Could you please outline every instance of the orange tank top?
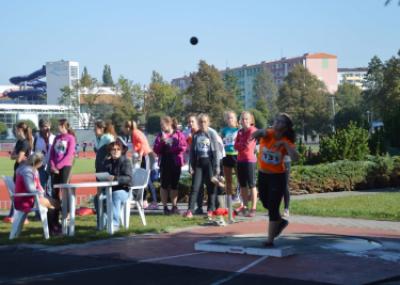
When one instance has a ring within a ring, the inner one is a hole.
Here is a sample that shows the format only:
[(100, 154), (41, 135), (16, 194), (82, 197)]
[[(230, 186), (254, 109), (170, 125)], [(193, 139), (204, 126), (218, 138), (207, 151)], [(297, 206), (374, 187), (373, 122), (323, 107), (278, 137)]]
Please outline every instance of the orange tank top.
[(261, 138), (260, 141), (258, 156), (258, 166), (259, 170), (263, 172), (274, 173), (284, 173), (286, 170), (284, 164), (284, 157), (287, 153), (286, 148), (283, 146), (278, 147), (274, 146), (279, 141), (287, 142), (290, 147), (294, 147), (295, 145), (285, 137), (278, 140), (275, 137), (275, 131), (272, 129), (268, 129), (266, 136)]

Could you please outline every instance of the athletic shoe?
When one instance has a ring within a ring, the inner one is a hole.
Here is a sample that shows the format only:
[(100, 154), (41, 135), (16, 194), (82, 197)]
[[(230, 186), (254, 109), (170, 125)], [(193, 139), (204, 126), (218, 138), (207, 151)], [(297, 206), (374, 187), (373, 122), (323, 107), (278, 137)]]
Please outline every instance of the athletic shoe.
[(194, 211), (194, 215), (204, 215), (204, 212), (202, 208), (198, 208)]
[(164, 215), (170, 215), (170, 211), (167, 206), (164, 206), (163, 213), (164, 211)]
[(244, 215), (247, 210), (248, 209), (243, 206), (241, 206), (236, 209), (234, 211), (236, 215), (242, 214)]
[(265, 241), (267, 242), (263, 242), (263, 246), (269, 248), (274, 247), (274, 243), (272, 242), (271, 242)]
[(12, 223), (13, 221), (13, 217), (8, 217), (8, 216), (4, 218), (3, 221), (5, 223)]
[(284, 209), (283, 217), (288, 218), (289, 218), (290, 214), (289, 213), (289, 209)]
[(287, 226), (288, 226), (289, 222), (287, 220), (283, 219), (281, 219), (279, 226), (279, 227), (275, 236), (276, 237), (278, 237)]
[(188, 210), (184, 213), (183, 217), (188, 218), (193, 218), (193, 215), (191, 211), (189, 210)]
[(216, 221), (216, 225), (219, 226), (225, 226), (227, 225), (223, 217), (221, 215)]
[(149, 210), (157, 210), (158, 208), (158, 203), (156, 202), (152, 202), (148, 207)]
[(178, 206), (173, 206), (171, 210), (171, 214), (176, 215), (180, 215), (180, 212), (178, 208), (176, 207)]
[(149, 205), (148, 204), (147, 200), (144, 200), (143, 203), (143, 209), (147, 209)]
[(246, 217), (252, 218), (256, 216), (256, 210), (255, 209), (251, 209), (247, 214)]

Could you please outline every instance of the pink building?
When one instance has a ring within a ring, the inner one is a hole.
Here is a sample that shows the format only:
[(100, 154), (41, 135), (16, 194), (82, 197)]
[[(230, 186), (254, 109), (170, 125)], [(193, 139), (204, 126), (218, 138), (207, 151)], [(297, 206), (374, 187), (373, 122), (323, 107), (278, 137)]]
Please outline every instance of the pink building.
[(298, 64), (302, 65), (306, 68), (320, 80), (324, 82), (329, 92), (332, 93), (336, 92), (337, 88), (337, 56), (325, 53), (319, 53), (309, 54), (307, 53), (302, 56), (290, 58), (282, 58), (279, 60), (264, 63), (262, 63), (264, 67), (270, 70), (274, 77), (275, 82), (278, 86), (282, 84), (284, 79), (294, 66)]
[[(306, 68), (320, 80), (325, 83), (328, 91), (332, 94), (336, 92), (338, 87), (337, 78), (337, 56), (325, 53), (315, 53), (311, 54), (307, 53), (301, 56), (289, 58), (284, 57), (278, 60), (271, 61), (267, 62), (263, 61), (260, 63), (252, 65), (245, 65), (238, 67), (225, 69), (221, 71), (221, 74), (229, 73), (237, 77), (241, 95), (239, 99), (243, 101), (245, 108), (253, 107), (255, 103), (253, 91), (253, 83), (258, 73), (267, 68), (272, 74), (278, 87), (283, 83), (284, 79), (293, 68), (296, 65), (300, 64)], [(190, 83), (190, 77), (185, 77), (173, 79), (171, 83), (181, 89), (186, 89)]]

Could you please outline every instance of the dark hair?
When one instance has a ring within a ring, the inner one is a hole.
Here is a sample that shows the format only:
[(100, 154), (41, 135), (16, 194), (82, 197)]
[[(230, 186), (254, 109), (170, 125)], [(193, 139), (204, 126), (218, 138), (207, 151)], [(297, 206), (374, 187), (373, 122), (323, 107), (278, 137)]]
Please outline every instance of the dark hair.
[(283, 134), (287, 139), (293, 143), (295, 143), (296, 137), (295, 131), (294, 131), (293, 127), (293, 123), (291, 117), (286, 113), (279, 113), (278, 116), (279, 118), (279, 116), (283, 118), (284, 118), (285, 122), (286, 128), (285, 132)]
[(59, 124), (60, 126), (64, 126), (67, 130), (67, 132), (75, 137), (76, 137), (74, 130), (71, 128), (69, 123), (67, 119), (64, 118), (59, 120)]
[(95, 127), (103, 130), (103, 131), (106, 135), (107, 133), (113, 135), (115, 137), (117, 137), (114, 126), (113, 125), (111, 121), (108, 121), (104, 122), (103, 120), (99, 120), (95, 122)]
[(125, 121), (125, 125), (124, 123), (125, 128), (127, 128), (132, 131), (133, 130), (137, 129), (137, 123), (133, 120), (129, 120)]
[(39, 120), (39, 128), (41, 128), (48, 124), (49, 125), (51, 124), (49, 120), (44, 118), (43, 118)]
[(16, 126), (17, 129), (22, 129), (25, 137), (25, 139), (27, 139), (31, 148), (33, 148), (33, 142), (32, 129), (25, 123), (27, 122), (21, 121)]
[(119, 146), (121, 149), (121, 154), (124, 155), (127, 153), (128, 149), (121, 141), (117, 139), (116, 141), (110, 143), (107, 147), (108, 154), (109, 153), (111, 153), (111, 149), (115, 146)]
[(117, 137), (117, 134), (116, 134), (114, 126), (111, 121), (106, 121), (105, 126), (104, 134), (105, 133), (107, 133), (113, 135), (115, 137)]

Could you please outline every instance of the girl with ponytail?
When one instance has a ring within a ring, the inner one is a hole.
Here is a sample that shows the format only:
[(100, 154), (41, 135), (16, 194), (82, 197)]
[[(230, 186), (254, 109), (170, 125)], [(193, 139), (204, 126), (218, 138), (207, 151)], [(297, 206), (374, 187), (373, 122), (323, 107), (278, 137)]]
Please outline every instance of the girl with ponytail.
[(295, 133), (293, 129), (293, 124), (291, 118), (285, 113), (280, 113), (275, 119), (272, 129), (260, 130), (253, 134), (253, 137), (259, 139), (260, 146), (258, 156), (258, 167), (259, 171), (258, 180), (259, 196), (262, 203), (269, 213), (268, 238), (264, 245), (270, 247), (274, 245), (273, 242), (276, 237), (280, 235), (284, 228), (288, 226), (288, 221), (282, 218), (280, 214), (280, 204), (287, 187), (287, 178), (284, 158), (287, 154), (293, 161), (297, 160), (299, 156), (296, 150), (295, 143)]
[[(16, 181), (16, 171), (19, 165), (28, 158), (32, 151), (33, 144), (32, 130), (23, 120), (16, 125), (15, 130), (15, 134), (17, 141), (13, 151), (12, 151), (10, 159), (15, 160), (14, 169), (14, 173), (13, 178), (15, 184)], [(14, 213), (14, 207), (15, 206), (11, 205), (10, 210), (8, 217), (10, 221)]]
[[(70, 179), (71, 173), (75, 152), (76, 141), (75, 137), (75, 133), (70, 126), (69, 122), (65, 119), (60, 119), (58, 126), (59, 133), (54, 140), (50, 153), (51, 181), (53, 186), (56, 184), (61, 184), (68, 183)], [(61, 226), (59, 222), (59, 210), (52, 212), (48, 212), (49, 229), (51, 234), (59, 234), (61, 231)], [(59, 202), (60, 202), (60, 189), (52, 187), (52, 198)]]

